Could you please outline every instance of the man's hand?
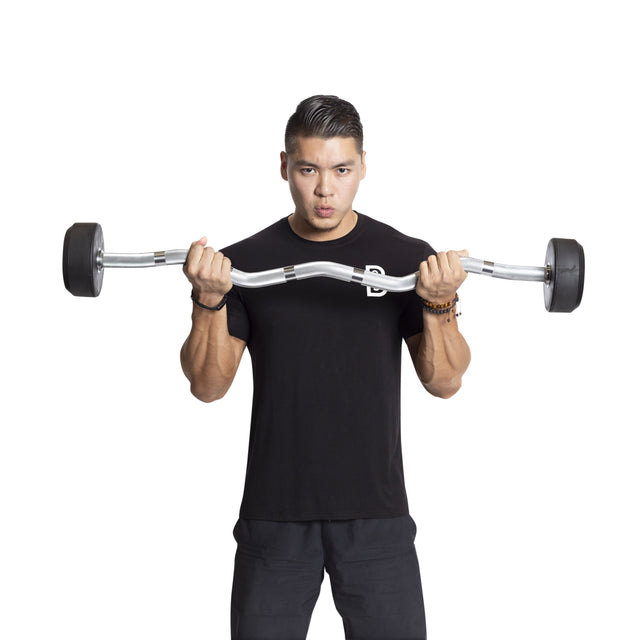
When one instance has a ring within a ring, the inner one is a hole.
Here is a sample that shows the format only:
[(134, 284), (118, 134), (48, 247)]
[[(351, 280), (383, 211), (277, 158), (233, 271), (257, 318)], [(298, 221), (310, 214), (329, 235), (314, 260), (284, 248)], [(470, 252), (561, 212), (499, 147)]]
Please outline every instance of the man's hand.
[(231, 266), (230, 260), (221, 253), (207, 246), (207, 238), (203, 237), (191, 245), (183, 270), (187, 278), (192, 285), (195, 296), (200, 303), (209, 306), (215, 306), (219, 304), (224, 296), (230, 291), (233, 285), (230, 274)]
[(467, 273), (463, 269), (460, 258), (469, 256), (468, 251), (455, 251), (441, 252), (436, 255), (429, 256), (428, 260), (421, 262), (416, 289), (417, 296), (434, 304), (444, 304), (453, 300), (458, 289), (467, 277)]

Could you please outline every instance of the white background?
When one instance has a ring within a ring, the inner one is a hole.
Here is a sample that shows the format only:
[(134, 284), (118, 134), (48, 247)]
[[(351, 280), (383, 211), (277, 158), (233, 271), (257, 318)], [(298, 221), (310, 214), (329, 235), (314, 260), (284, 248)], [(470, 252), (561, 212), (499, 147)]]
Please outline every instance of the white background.
[[(540, 285), (470, 276), (462, 290), (462, 327), (474, 357), (459, 395), (445, 402), (425, 394), (405, 358), (403, 400), (405, 471), (422, 573), (430, 640), (640, 638), (639, 445), (635, 400), (638, 359), (635, 222), (639, 212), (640, 126), (638, 18), (633, 2), (559, 0), (470, 2), (214, 2), (119, 0), (105, 2), (8, 0), (0, 11), (0, 203), (2, 215), (2, 424), (0, 451), (0, 637), (8, 639), (227, 638), (234, 545), (232, 534), (243, 487), (251, 393), (250, 361), (247, 356), (228, 396), (209, 406), (192, 398), (177, 357), (190, 326), (189, 286), (179, 267), (107, 272), (99, 299), (72, 298), (63, 288), (60, 264), (64, 231), (76, 220), (102, 223), (108, 252), (185, 248), (204, 233), (217, 248), (241, 239), (292, 211), (288, 189), (278, 174), (284, 124), (301, 98), (331, 92), (354, 102), (364, 120), (368, 170), (355, 207), (441, 249), (468, 248), (475, 258), (541, 266), (549, 237), (576, 237), (587, 251), (587, 276), (583, 304), (573, 315), (547, 314)], [(308, 636), (312, 640), (344, 637), (326, 578)]]

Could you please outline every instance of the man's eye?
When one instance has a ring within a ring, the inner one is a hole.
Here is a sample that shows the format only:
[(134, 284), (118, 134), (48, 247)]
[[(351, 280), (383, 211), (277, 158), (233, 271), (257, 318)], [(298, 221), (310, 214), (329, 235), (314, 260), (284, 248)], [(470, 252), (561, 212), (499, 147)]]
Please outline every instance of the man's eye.
[(342, 167), (337, 169), (339, 175), (345, 175), (349, 173), (349, 169), (344, 167)]
[(306, 175), (310, 175), (315, 170), (311, 167), (305, 167), (301, 169), (301, 172)]

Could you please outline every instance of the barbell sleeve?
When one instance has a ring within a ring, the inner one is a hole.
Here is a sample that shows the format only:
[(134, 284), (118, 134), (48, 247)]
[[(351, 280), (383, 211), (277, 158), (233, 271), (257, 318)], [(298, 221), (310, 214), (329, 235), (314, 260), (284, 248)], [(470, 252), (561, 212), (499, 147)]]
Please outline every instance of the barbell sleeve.
[(142, 253), (112, 253), (100, 252), (98, 255), (98, 266), (106, 268), (141, 268), (165, 265), (170, 265), (185, 264), (189, 250), (169, 250), (165, 251)]
[(521, 266), (501, 264), (469, 257), (461, 257), (463, 268), (467, 273), (471, 273), (493, 277), (501, 279), (537, 282), (546, 282), (549, 276), (548, 274), (549, 270), (548, 266), (541, 267), (529, 266)]

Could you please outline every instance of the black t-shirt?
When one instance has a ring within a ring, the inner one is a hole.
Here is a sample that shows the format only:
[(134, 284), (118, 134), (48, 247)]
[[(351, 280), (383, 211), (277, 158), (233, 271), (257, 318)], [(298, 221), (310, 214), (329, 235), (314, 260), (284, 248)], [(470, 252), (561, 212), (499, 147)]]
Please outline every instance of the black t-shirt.
[[(289, 521), (395, 517), (408, 514), (402, 459), (400, 421), (400, 385), (402, 340), (422, 331), (422, 306), (415, 292), (397, 293), (375, 291), (363, 286), (322, 277), (289, 282), (264, 288), (233, 288), (227, 301), (229, 334), (247, 342), (253, 369), (254, 390), (245, 487), (240, 513), (242, 518)], [(418, 270), (419, 263), (435, 251), (425, 242), (407, 236), (360, 213), (353, 231), (337, 240), (315, 242), (298, 237), (284, 218), (251, 237), (222, 250), (236, 269), (251, 272), (314, 261), (331, 261), (400, 277)]]

